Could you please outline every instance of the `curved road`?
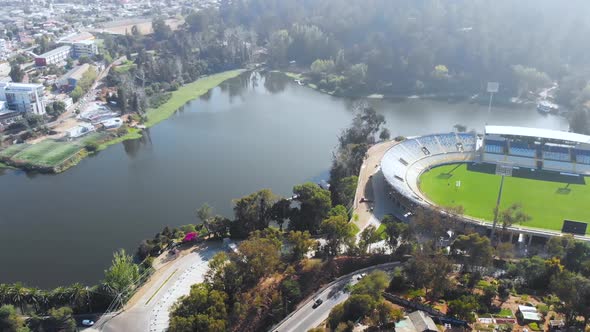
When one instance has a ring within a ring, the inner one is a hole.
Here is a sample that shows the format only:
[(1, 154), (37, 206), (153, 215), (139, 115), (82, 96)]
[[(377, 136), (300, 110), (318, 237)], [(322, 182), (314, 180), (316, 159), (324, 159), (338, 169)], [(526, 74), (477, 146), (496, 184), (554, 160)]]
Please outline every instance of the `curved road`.
[(120, 331), (131, 332), (153, 332), (166, 331), (168, 327), (169, 310), (178, 298), (189, 293), (191, 285), (204, 281), (204, 276), (208, 269), (208, 261), (218, 252), (222, 250), (222, 242), (207, 242), (205, 247), (194, 247), (187, 254), (172, 260), (156, 271), (149, 281), (140, 288), (128, 303), (123, 311), (104, 316), (99, 319), (93, 328), (87, 329), (86, 331), (97, 331), (116, 332)]
[[(270, 330), (272, 332), (286, 332), (307, 331), (320, 325), (323, 321), (327, 319), (331, 310), (337, 305), (345, 301), (351, 295), (345, 289), (347, 285), (353, 285), (358, 282), (357, 278), (360, 273), (369, 273), (376, 270), (391, 271), (401, 263), (393, 262), (379, 265), (359, 270), (339, 278), (318, 292), (302, 306), (288, 316), (280, 323)], [(313, 306), (315, 299), (322, 299), (323, 303), (314, 310)]]

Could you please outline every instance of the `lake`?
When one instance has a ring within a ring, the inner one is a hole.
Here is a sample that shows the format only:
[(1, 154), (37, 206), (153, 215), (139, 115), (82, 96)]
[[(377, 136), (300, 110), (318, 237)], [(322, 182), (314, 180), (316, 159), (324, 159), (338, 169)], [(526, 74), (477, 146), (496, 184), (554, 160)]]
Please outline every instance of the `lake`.
[[(263, 75), (248, 73), (225, 83), (186, 105), (174, 116), (150, 129), (142, 139), (115, 145), (82, 162), (64, 173), (55, 175), (33, 174), (11, 170), (0, 170), (0, 283), (22, 281), (30, 286), (49, 287), (77, 282), (92, 284), (99, 281), (110, 262), (113, 252), (122, 247), (132, 253), (142, 239), (150, 238), (166, 225), (174, 226), (196, 222), (195, 210), (206, 201), (220, 214), (232, 217), (232, 200), (262, 188), (271, 188), (276, 194), (289, 195), (293, 186), (308, 181), (327, 179), (332, 151), (337, 143), (337, 135), (351, 122), (353, 101), (323, 94), (309, 88), (300, 86), (278, 73)], [(462, 102), (457, 103), (413, 99), (401, 101), (374, 100), (368, 101), (385, 117), (392, 136), (402, 135), (407, 136), (451, 131), (456, 123), (481, 131), (488, 117), (487, 107)], [(569, 127), (565, 118), (541, 115), (532, 106), (521, 108), (493, 108), (489, 124), (518, 125), (565, 130)]]

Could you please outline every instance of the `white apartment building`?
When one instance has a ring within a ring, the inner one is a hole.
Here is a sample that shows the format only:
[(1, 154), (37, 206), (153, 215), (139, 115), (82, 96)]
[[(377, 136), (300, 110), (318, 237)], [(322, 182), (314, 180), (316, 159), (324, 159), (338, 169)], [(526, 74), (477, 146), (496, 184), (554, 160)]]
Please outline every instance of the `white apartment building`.
[(6, 102), (6, 107), (10, 110), (25, 113), (31, 113), (39, 115), (45, 114), (44, 89), (43, 85), (37, 84), (9, 83), (0, 82), (0, 101)]
[(82, 56), (92, 57), (98, 53), (98, 48), (96, 42), (93, 40), (84, 40), (77, 42), (73, 43), (73, 56), (74, 58), (78, 58)]

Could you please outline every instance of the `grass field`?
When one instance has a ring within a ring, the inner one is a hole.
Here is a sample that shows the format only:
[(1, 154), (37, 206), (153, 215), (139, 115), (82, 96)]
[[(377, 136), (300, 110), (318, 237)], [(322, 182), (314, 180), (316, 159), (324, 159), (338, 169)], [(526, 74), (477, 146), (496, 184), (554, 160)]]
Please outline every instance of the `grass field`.
[[(561, 231), (563, 220), (567, 219), (586, 222), (590, 222), (590, 211), (587, 207), (587, 203), (590, 198), (590, 186), (586, 184), (586, 178), (579, 178), (559, 175), (555, 173), (533, 172), (521, 170), (505, 178), (500, 210), (514, 203), (522, 203), (523, 211), (533, 218), (522, 226)], [(441, 206), (448, 207), (462, 205), (466, 215), (490, 221), (493, 220), (493, 210), (497, 199), (501, 178), (488, 168), (475, 170), (467, 164), (456, 164), (436, 167), (422, 175), (420, 179), (420, 187), (422, 192), (433, 202)], [(460, 186), (456, 185), (460, 180)]]
[(229, 79), (236, 77), (245, 71), (243, 70), (232, 70), (208, 76), (191, 83), (185, 85), (181, 87), (176, 91), (172, 92), (171, 99), (159, 107), (154, 109), (148, 109), (147, 114), (148, 119), (145, 125), (150, 127), (166, 119), (172, 115), (181, 107), (191, 100), (200, 97), (216, 86)]
[(73, 156), (82, 150), (81, 146), (73, 143), (63, 142), (59, 142), (49, 139), (27, 147), (11, 157), (12, 160), (33, 165), (39, 165), (51, 167), (58, 166), (67, 159)]

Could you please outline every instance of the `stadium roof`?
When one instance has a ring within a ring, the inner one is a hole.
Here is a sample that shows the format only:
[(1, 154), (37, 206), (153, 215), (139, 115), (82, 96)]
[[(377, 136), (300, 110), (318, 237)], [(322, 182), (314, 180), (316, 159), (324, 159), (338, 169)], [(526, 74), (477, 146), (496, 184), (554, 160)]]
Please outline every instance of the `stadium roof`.
[(485, 133), (489, 135), (502, 135), (515, 136), (528, 137), (541, 138), (587, 144), (590, 144), (590, 136), (574, 133), (556, 130), (511, 126), (485, 126)]

